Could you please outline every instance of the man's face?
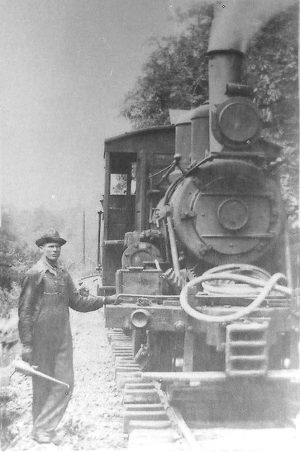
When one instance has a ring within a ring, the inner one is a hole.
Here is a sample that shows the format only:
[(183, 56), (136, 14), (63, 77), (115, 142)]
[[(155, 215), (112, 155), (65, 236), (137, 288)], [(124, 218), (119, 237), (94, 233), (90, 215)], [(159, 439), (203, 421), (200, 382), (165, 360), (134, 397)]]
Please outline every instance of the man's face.
[(51, 263), (56, 263), (60, 255), (61, 251), (61, 247), (59, 244), (55, 243), (48, 243), (40, 247), (42, 252), (42, 255), (47, 258), (47, 260)]

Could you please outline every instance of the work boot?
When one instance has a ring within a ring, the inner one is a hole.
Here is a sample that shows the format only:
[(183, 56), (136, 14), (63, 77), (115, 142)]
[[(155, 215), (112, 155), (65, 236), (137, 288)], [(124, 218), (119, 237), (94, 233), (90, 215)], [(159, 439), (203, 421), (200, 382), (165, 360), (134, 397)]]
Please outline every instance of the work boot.
[(59, 432), (54, 431), (51, 437), (51, 442), (55, 445), (60, 445), (62, 443), (64, 436), (64, 432), (61, 431)]
[(52, 437), (48, 432), (42, 431), (35, 431), (37, 432), (33, 432), (32, 435), (33, 440), (39, 443), (44, 444), (51, 443)]

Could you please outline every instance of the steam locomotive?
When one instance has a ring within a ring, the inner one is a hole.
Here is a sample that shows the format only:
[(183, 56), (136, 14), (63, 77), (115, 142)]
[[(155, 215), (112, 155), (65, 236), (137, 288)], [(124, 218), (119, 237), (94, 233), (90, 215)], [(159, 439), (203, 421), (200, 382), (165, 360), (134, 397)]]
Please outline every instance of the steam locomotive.
[[(209, 51), (209, 102), (180, 117), (175, 126), (165, 126), (139, 130), (106, 140), (105, 145), (105, 191), (99, 232), (101, 263), (103, 270), (103, 286), (98, 290), (103, 294), (116, 294), (117, 305), (105, 306), (106, 328), (120, 328), (132, 338), (133, 355), (144, 371), (165, 384), (175, 403), (189, 399), (202, 409), (204, 417), (218, 416), (231, 406), (231, 415), (236, 418), (259, 412), (262, 416), (277, 415), (299, 397), (298, 354), (299, 328), (298, 305), (293, 289), (293, 270), (291, 265), (287, 226), (278, 175), (280, 147), (261, 138), (261, 123), (258, 110), (252, 100), (252, 89), (241, 83), (243, 53), (235, 49)], [(217, 414), (212, 415), (212, 407), (218, 404)]]

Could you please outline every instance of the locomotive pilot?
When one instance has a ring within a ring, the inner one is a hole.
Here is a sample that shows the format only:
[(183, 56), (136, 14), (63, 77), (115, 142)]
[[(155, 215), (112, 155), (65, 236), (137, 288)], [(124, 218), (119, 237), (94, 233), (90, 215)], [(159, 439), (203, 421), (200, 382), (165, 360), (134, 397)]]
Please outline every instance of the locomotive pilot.
[(22, 359), (30, 364), (38, 366), (38, 370), (70, 385), (70, 391), (66, 392), (65, 387), (36, 377), (32, 378), (33, 390), (33, 400), (32, 405), (33, 423), (32, 438), (40, 443), (56, 442), (58, 438), (55, 431), (66, 409), (71, 396), (73, 385), (73, 364), (72, 341), (69, 319), (69, 307), (81, 312), (86, 312), (96, 310), (113, 301), (113, 297), (107, 297), (83, 295), (77, 290), (69, 274), (58, 261), (62, 247), (66, 242), (54, 229), (50, 229), (35, 242), (41, 251), (41, 259), (27, 272), (23, 283), (19, 301), (19, 334), (22, 345)]

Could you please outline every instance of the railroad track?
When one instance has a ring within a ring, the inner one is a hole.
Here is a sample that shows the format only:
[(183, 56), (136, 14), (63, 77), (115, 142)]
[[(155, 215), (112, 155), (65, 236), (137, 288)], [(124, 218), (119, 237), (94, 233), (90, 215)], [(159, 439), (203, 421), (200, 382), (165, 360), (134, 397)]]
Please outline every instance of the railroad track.
[(156, 381), (143, 382), (141, 369), (137, 363), (133, 360), (131, 338), (126, 336), (121, 330), (115, 329), (108, 333), (108, 337), (115, 359), (115, 373), (117, 386), (123, 389), (124, 427), (124, 433), (129, 434), (129, 444), (128, 448), (133, 451), (146, 445), (151, 437), (151, 447), (155, 446), (164, 447), (164, 451), (172, 448), (172, 451), (180, 452), (186, 450), (186, 445), (179, 428), (180, 421), (177, 417), (175, 410), (169, 404), (166, 396), (160, 388), (160, 385)]
[(143, 449), (148, 450), (147, 446), (152, 449), (176, 452), (191, 451), (213, 452), (261, 452), (266, 449), (265, 444), (272, 445), (272, 452), (276, 451), (280, 444), (281, 450), (284, 443), (287, 452), (294, 452), (298, 451), (296, 432), (294, 426), (265, 423), (261, 423), (259, 427), (253, 423), (227, 424), (211, 424), (184, 419), (179, 408), (171, 406), (167, 395), (161, 388), (161, 384), (154, 380), (145, 381), (140, 367), (133, 359), (131, 338), (126, 336), (120, 328), (108, 331), (108, 337), (115, 359), (115, 374), (117, 386), (123, 389), (124, 433), (129, 434), (128, 451), (132, 452)]

